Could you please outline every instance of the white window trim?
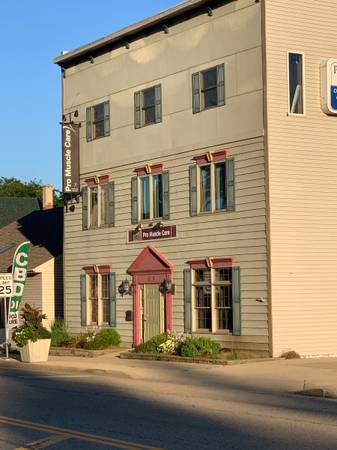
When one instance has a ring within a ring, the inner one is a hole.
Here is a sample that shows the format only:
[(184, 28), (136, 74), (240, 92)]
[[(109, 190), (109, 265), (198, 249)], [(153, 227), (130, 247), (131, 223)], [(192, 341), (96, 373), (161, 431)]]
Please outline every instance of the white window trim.
[[(103, 185), (98, 184), (94, 186), (88, 186), (88, 205), (87, 209), (88, 217), (88, 229), (94, 229), (103, 228), (107, 227), (107, 224), (102, 224), (102, 220), (101, 216), (102, 212), (102, 200), (101, 202), (102, 194), (102, 187), (107, 185), (103, 184)], [(93, 226), (91, 223), (91, 211), (92, 207), (91, 194), (91, 189), (93, 188), (97, 188), (97, 216), (98, 214), (97, 221), (97, 226)]]
[[(217, 327), (218, 322), (217, 319), (216, 296), (215, 295), (215, 268), (214, 268), (210, 268), (211, 274), (211, 318), (212, 330), (203, 329), (197, 328), (198, 318), (198, 311), (195, 306), (196, 302), (195, 291), (194, 287), (195, 279), (195, 269), (191, 269), (191, 298), (192, 306), (191, 325), (192, 325), (191, 329), (192, 333), (203, 334), (225, 334), (232, 335), (232, 331), (225, 329), (221, 329)], [(216, 269), (221, 269), (218, 266)]]
[[(306, 84), (305, 61), (305, 55), (303, 51), (288, 50), (287, 53), (287, 108), (287, 115), (291, 117), (306, 117)], [(297, 54), (302, 56), (302, 77), (303, 95), (302, 93), (303, 99), (303, 113), (291, 113), (290, 110), (291, 107), (290, 102), (290, 97), (289, 93), (290, 89), (289, 68), (289, 55), (292, 54)]]
[[(137, 176), (137, 193), (138, 199), (137, 197), (138, 209), (138, 222), (142, 222), (153, 221), (158, 220), (159, 221), (163, 219), (162, 217), (153, 217), (153, 209), (154, 211), (153, 204), (153, 176), (158, 175), (162, 175), (162, 172), (158, 172), (158, 173), (142, 175)], [(150, 216), (148, 219), (144, 219), (140, 216), (142, 216), (142, 194), (141, 179), (145, 178), (149, 176), (149, 194)]]
[[(109, 326), (109, 322), (103, 322), (103, 309), (102, 280), (102, 275), (107, 275), (104, 273), (97, 273), (95, 274), (86, 274), (86, 304), (87, 322), (87, 326), (92, 327), (96, 327)], [(96, 323), (91, 321), (92, 315), (92, 307), (90, 299), (90, 277), (94, 275), (98, 276), (97, 277), (97, 288), (98, 310), (98, 322)]]

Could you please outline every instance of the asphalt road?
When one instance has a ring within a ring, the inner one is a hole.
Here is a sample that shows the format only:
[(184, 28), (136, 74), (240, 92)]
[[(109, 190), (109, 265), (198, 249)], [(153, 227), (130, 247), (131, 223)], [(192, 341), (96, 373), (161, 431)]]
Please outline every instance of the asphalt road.
[(140, 449), (247, 449), (251, 450), (300, 449), (337, 449), (337, 401), (302, 397), (291, 393), (283, 393), (250, 384), (243, 385), (212, 372), (205, 378), (192, 368), (179, 370), (179, 376), (175, 381), (171, 378), (163, 382), (157, 380), (130, 378), (121, 371), (109, 376), (99, 376), (87, 373), (72, 375), (68, 373), (34, 373), (29, 371), (0, 368), (0, 450), (31, 448), (98, 450), (109, 448)]

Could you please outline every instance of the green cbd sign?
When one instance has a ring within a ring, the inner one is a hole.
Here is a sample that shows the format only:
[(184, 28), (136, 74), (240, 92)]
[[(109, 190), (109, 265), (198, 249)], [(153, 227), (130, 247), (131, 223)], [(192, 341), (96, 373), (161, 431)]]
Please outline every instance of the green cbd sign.
[(13, 260), (12, 268), (13, 286), (13, 293), (10, 302), (9, 310), (8, 315), (8, 323), (9, 329), (19, 325), (19, 308), (23, 293), (27, 275), (29, 255), (31, 243), (29, 242), (24, 242), (17, 247)]

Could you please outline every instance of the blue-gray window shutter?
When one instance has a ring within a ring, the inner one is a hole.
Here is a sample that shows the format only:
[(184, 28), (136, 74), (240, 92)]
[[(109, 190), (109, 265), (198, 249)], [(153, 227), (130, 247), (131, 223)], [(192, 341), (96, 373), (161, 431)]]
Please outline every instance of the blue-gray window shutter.
[(198, 166), (194, 165), (189, 167), (189, 175), (190, 195), (190, 216), (196, 216), (197, 214), (197, 167)]
[(133, 224), (137, 224), (138, 222), (138, 187), (137, 189), (138, 184), (138, 180), (137, 176), (135, 176), (131, 178), (131, 223)]
[(104, 102), (104, 136), (109, 136), (110, 134), (110, 102), (108, 101), (106, 102)]
[(225, 83), (224, 64), (221, 64), (217, 66), (217, 96), (218, 106), (221, 106), (225, 104)]
[(155, 85), (155, 119), (156, 123), (158, 123), (162, 121), (162, 102), (161, 85), (157, 85), (156, 87)]
[(109, 273), (110, 281), (110, 287), (109, 285), (110, 290), (109, 294), (110, 304), (110, 326), (115, 327), (116, 327), (116, 276), (114, 272)]
[(226, 194), (227, 210), (230, 211), (234, 211), (235, 209), (235, 166), (234, 159), (230, 158), (226, 160)]
[(107, 223), (110, 227), (115, 225), (115, 184), (113, 181), (108, 183), (106, 204), (107, 210), (106, 208), (107, 214)]
[(233, 319), (233, 335), (241, 335), (241, 306), (240, 283), (240, 267), (232, 267), (232, 297)]
[(136, 92), (134, 95), (134, 113), (135, 127), (136, 129), (141, 127), (141, 92)]
[(200, 72), (192, 74), (192, 105), (193, 113), (197, 113), (200, 112)]
[(83, 230), (87, 230), (88, 228), (88, 187), (83, 187), (82, 190), (82, 228)]
[(169, 183), (169, 173), (170, 172), (166, 171), (162, 173), (163, 189), (163, 219), (168, 220), (170, 219), (170, 204)]
[(86, 139), (87, 141), (91, 141), (92, 139), (92, 109), (93, 108), (90, 107), (86, 108)]
[(87, 307), (86, 286), (86, 275), (81, 273), (80, 278), (80, 302), (81, 326), (86, 326), (87, 324)]
[(184, 332), (187, 333), (191, 333), (192, 331), (192, 315), (191, 292), (191, 270), (189, 269), (184, 269), (183, 273), (184, 281)]

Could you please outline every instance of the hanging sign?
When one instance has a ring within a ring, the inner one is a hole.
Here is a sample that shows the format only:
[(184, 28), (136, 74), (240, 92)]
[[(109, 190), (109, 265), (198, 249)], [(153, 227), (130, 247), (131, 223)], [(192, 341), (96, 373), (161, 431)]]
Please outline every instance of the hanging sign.
[(330, 59), (322, 65), (321, 70), (321, 84), (322, 94), (321, 92), (322, 100), (322, 109), (326, 114), (333, 115), (337, 115), (337, 59)]
[(77, 194), (80, 192), (79, 169), (79, 124), (69, 123), (64, 123), (62, 126), (62, 140), (63, 182), (63, 193), (68, 194)]
[(30, 247), (31, 246), (30, 242), (24, 242), (18, 246), (14, 255), (12, 267), (13, 292), (10, 301), (8, 315), (8, 329), (15, 327), (19, 325), (19, 307), (21, 302), (27, 276)]
[(6, 298), (11, 296), (13, 291), (12, 282), (12, 274), (10, 273), (0, 273), (0, 298)]
[(144, 241), (153, 240), (176, 237), (176, 225), (168, 226), (146, 228), (138, 230), (133, 230), (129, 231), (129, 241)]

